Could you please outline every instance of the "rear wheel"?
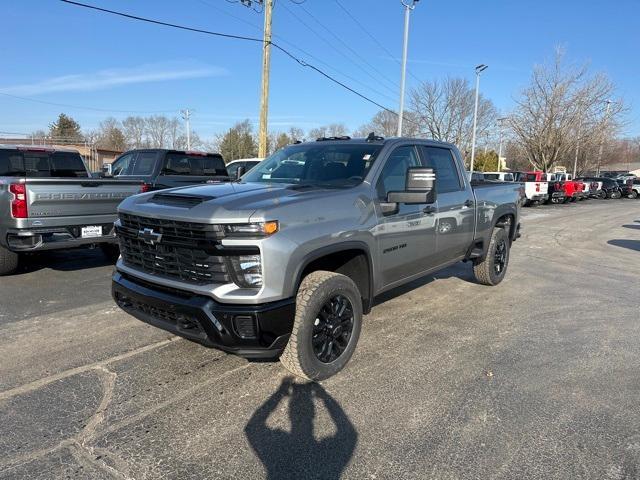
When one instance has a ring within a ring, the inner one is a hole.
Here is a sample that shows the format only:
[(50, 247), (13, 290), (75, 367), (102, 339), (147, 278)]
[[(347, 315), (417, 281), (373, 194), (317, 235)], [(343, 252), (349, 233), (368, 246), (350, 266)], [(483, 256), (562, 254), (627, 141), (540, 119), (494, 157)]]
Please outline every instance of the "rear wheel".
[(634, 190), (628, 195), (628, 198), (634, 199), (638, 198), (638, 192)]
[(8, 275), (12, 273), (17, 269), (18, 265), (18, 254), (0, 246), (0, 275)]
[(503, 228), (497, 227), (493, 230), (486, 256), (483, 260), (478, 260), (474, 261), (473, 269), (476, 280), (481, 284), (493, 286), (499, 284), (504, 278), (508, 266), (510, 247), (511, 243), (507, 231)]
[(281, 362), (285, 368), (297, 376), (316, 381), (325, 379), (339, 372), (351, 358), (359, 338), (362, 320), (362, 304), (360, 292), (354, 282), (348, 276), (326, 271), (317, 271), (309, 274), (301, 283), (296, 300), (296, 313), (291, 337), (280, 358)]
[(599, 199), (606, 199), (607, 197), (607, 195), (605, 191), (604, 190), (600, 190), (597, 195)]

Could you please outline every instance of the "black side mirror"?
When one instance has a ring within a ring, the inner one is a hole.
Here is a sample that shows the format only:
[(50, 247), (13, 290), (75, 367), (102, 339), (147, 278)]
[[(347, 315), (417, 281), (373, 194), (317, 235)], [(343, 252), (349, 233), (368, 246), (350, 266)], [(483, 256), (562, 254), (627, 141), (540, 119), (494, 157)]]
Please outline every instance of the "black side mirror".
[(112, 170), (112, 164), (110, 163), (103, 163), (101, 173), (101, 177), (105, 178), (114, 176), (113, 175)]
[(391, 214), (396, 212), (400, 203), (409, 204), (431, 204), (436, 202), (436, 191), (435, 187), (436, 175), (432, 168), (412, 167), (407, 169), (406, 180), (406, 186), (404, 191), (392, 191), (388, 193), (386, 202), (381, 203), (383, 214)]
[(246, 170), (247, 169), (243, 166), (239, 166), (236, 172), (236, 180), (238, 180), (245, 174)]

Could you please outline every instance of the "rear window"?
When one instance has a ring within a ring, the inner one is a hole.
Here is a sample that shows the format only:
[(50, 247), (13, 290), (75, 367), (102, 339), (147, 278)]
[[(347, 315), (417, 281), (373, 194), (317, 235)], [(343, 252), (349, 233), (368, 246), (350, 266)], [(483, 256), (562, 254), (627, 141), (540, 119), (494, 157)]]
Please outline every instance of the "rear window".
[(534, 174), (526, 174), (525, 179), (526, 182), (533, 182), (537, 181), (536, 179), (536, 175)]
[(0, 150), (0, 177), (4, 176), (9, 177), (21, 177), (25, 176), (23, 158), (20, 152), (13, 150)]
[(166, 156), (165, 166), (162, 173), (165, 175), (180, 175), (203, 176), (227, 176), (227, 171), (222, 157), (216, 156), (202, 156), (176, 153), (168, 153)]
[(47, 178), (51, 177), (66, 178), (87, 178), (89, 176), (82, 159), (79, 154), (71, 152), (49, 152), (8, 150), (2, 150), (0, 153), (0, 176), (24, 176), (30, 178)]
[(492, 174), (484, 173), (484, 179), (487, 180), (499, 180), (499, 175), (497, 174)]

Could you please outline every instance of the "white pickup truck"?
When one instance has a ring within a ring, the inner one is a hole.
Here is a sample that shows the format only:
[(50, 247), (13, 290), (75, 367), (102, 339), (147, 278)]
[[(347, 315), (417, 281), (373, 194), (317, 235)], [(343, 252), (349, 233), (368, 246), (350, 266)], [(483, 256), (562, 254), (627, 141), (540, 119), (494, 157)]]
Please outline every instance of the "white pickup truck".
[(537, 205), (546, 202), (549, 197), (549, 183), (548, 185), (549, 177), (545, 172), (537, 171), (530, 171), (528, 172), (514, 172), (514, 176), (515, 180), (524, 184), (526, 197), (525, 206)]

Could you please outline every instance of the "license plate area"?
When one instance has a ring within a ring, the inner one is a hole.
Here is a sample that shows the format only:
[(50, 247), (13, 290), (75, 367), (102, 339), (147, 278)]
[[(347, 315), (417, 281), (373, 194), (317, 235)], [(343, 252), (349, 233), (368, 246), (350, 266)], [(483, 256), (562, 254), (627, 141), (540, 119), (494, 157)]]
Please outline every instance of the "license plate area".
[(81, 228), (81, 238), (94, 238), (102, 236), (102, 227), (98, 225), (96, 226), (85, 226)]

